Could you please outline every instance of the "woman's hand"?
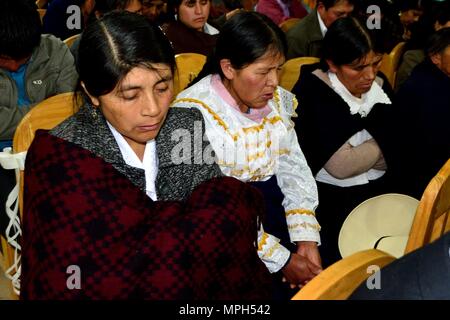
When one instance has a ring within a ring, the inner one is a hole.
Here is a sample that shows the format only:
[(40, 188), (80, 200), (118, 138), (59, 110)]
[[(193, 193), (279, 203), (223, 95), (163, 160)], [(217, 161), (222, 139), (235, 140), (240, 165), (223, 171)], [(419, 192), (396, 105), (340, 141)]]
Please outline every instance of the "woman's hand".
[(300, 287), (304, 285), (323, 270), (318, 266), (313, 263), (307, 258), (296, 253), (291, 253), (291, 257), (288, 264), (282, 268), (283, 276), (283, 281), (289, 281), (291, 288)]
[(387, 166), (383, 155), (382, 153), (379, 158), (375, 164), (372, 168), (378, 170), (387, 170)]
[(297, 243), (297, 254), (298, 254), (307, 258), (313, 263), (321, 269), (322, 269), (321, 260), (321, 259), (318, 248), (317, 243), (313, 241), (300, 241), (298, 242)]

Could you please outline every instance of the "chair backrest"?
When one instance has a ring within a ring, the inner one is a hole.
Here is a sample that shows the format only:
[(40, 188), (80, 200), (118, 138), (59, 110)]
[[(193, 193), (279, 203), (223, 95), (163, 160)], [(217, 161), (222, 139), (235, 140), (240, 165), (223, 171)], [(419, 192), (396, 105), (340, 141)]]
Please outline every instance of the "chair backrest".
[(39, 103), (25, 115), (17, 127), (14, 135), (13, 144), (13, 151), (16, 153), (26, 151), (29, 147), (34, 138), (36, 129), (44, 129), (48, 130), (53, 128), (67, 118), (72, 115), (75, 111), (73, 103), (74, 99), (74, 92), (69, 92), (56, 95), (48, 98)]
[[(73, 92), (59, 94), (49, 98), (39, 103), (25, 115), (17, 127), (14, 135), (13, 144), (13, 149), (14, 153), (19, 153), (28, 150), (34, 138), (36, 130), (41, 129), (51, 129), (73, 114), (75, 111)], [(5, 270), (17, 263), (15, 256), (15, 249), (2, 238), (3, 264)], [(20, 219), (22, 222), (23, 214), (23, 195), (24, 173), (21, 169), (19, 179), (19, 194), (18, 198), (19, 202)], [(77, 102), (81, 105), (81, 100)], [(11, 298), (17, 298), (16, 295)]]
[(279, 26), (285, 33), (293, 27), (298, 23), (299, 23), (301, 19), (299, 18), (290, 18), (286, 20), (279, 24)]
[(405, 251), (405, 254), (420, 248), (432, 242), (450, 230), (450, 158), (429, 183), (423, 194), (416, 212), (409, 236)]
[[(72, 91), (67, 93), (63, 93), (46, 99), (39, 103), (25, 115), (17, 127), (14, 135), (13, 144), (13, 149), (14, 153), (17, 153), (28, 150), (34, 138), (36, 130), (40, 129), (44, 129), (48, 130), (53, 128), (70, 116), (75, 112), (74, 103), (74, 95)], [(23, 193), (23, 170), (20, 174), (19, 208), (22, 217)]]
[(392, 87), (394, 87), (397, 73), (399, 66), (399, 64), (404, 52), (406, 42), (400, 42), (395, 46), (389, 54), (385, 54), (383, 57), (382, 63), (380, 67), (380, 71), (384, 73)]
[(177, 68), (175, 72), (174, 81), (174, 96), (176, 97), (177, 94), (186, 88), (189, 83), (197, 76), (202, 69), (206, 61), (206, 56), (201, 54), (193, 53), (182, 53), (175, 56)]
[(71, 36), (63, 41), (69, 48), (72, 46), (75, 41), (75, 40), (79, 38), (80, 34), (76, 34), (76, 35)]
[(320, 61), (320, 59), (315, 57), (300, 57), (294, 58), (289, 60), (283, 65), (280, 76), (280, 80), (279, 85), (285, 89), (291, 91), (298, 80), (299, 79), (300, 71), (301, 66), (305, 64), (311, 64), (316, 63)]
[(370, 250), (360, 251), (337, 262), (327, 268), (305, 285), (291, 300), (343, 300), (348, 298), (360, 284), (372, 274), (374, 269), (368, 267), (373, 266), (381, 268), (395, 260), (395, 257), (376, 249), (368, 249)]
[(43, 22), (43, 17), (44, 17), (46, 13), (46, 9), (37, 9), (37, 10), (39, 13), (41, 21), (42, 24)]

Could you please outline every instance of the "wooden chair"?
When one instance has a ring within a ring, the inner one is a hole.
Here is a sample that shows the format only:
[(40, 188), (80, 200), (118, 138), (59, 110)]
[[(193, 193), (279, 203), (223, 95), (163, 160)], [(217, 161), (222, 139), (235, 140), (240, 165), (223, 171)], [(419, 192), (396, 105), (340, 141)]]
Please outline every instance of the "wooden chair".
[(43, 19), (46, 13), (46, 9), (37, 9), (37, 10), (39, 13), (41, 21), (41, 23), (43, 23)]
[(175, 56), (177, 68), (174, 78), (174, 96), (176, 97), (177, 94), (186, 88), (189, 83), (198, 75), (206, 61), (206, 56), (201, 54), (193, 53), (182, 53)]
[(70, 49), (71, 47), (75, 41), (79, 38), (80, 34), (75, 34), (77, 35), (74, 35), (68, 38), (63, 41)]
[(294, 58), (289, 60), (283, 65), (280, 76), (280, 80), (279, 85), (285, 89), (291, 91), (298, 80), (299, 79), (300, 71), (301, 66), (305, 64), (311, 64), (316, 63), (320, 61), (320, 59), (315, 57), (300, 57)]
[(406, 42), (400, 42), (395, 46), (389, 54), (385, 54), (383, 57), (382, 63), (380, 67), (380, 71), (384, 73), (392, 87), (394, 87), (399, 64), (404, 52)]
[[(13, 141), (13, 152), (16, 154), (27, 150), (34, 138), (36, 130), (40, 129), (44, 129), (48, 130), (54, 127), (70, 116), (75, 113), (74, 99), (73, 92), (59, 94), (49, 98), (39, 103), (26, 114), (17, 127)], [(3, 249), (5, 270), (14, 264), (15, 249), (2, 238), (2, 245)], [(23, 197), (24, 171), (21, 169), (19, 180), (19, 197), (18, 195), (19, 205), (20, 219), (22, 222), (23, 214)], [(81, 104), (81, 101), (76, 101), (78, 106)]]
[(424, 191), (415, 215), (405, 250), (405, 254), (420, 248), (432, 242), (450, 230), (450, 158), (430, 182)]
[(290, 18), (286, 20), (279, 24), (279, 26), (285, 33), (293, 27), (298, 23), (299, 23), (301, 19), (299, 18)]
[(304, 286), (291, 300), (344, 300), (348, 298), (358, 286), (373, 273), (368, 267), (374, 265), (381, 268), (395, 260), (395, 257), (376, 249), (368, 249), (370, 250), (360, 251), (337, 262), (327, 268)]

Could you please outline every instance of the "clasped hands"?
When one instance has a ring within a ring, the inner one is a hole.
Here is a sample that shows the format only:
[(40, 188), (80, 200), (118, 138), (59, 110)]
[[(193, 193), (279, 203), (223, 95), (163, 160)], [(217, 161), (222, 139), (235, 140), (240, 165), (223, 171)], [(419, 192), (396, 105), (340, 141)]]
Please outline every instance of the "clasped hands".
[(317, 245), (317, 243), (312, 241), (301, 241), (297, 243), (297, 252), (292, 253), (289, 261), (281, 270), (283, 274), (283, 281), (290, 283), (291, 288), (299, 287), (300, 288), (322, 271), (321, 260)]

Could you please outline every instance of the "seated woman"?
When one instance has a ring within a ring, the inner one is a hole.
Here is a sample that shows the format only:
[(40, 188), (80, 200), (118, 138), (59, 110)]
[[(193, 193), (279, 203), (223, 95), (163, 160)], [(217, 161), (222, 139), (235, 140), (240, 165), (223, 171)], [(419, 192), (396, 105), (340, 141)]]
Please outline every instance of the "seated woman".
[[(282, 275), (293, 285), (299, 285), (312, 278), (322, 269), (317, 246), (320, 242), (319, 227), (315, 217), (314, 211), (318, 203), (316, 184), (298, 143), (291, 118), (295, 113), (297, 102), (292, 94), (278, 86), (278, 73), (284, 61), (287, 48), (284, 32), (267, 17), (259, 13), (242, 11), (236, 14), (226, 22), (219, 36), (215, 53), (207, 62), (198, 77), (195, 84), (179, 94), (173, 106), (197, 109), (201, 111), (206, 123), (206, 134), (217, 156), (219, 166), (224, 174), (246, 182), (251, 182), (263, 192), (268, 213), (258, 237), (258, 253), (270, 271), (275, 274), (275, 283), (281, 284)], [(285, 291), (280, 288), (280, 296)]]
[(383, 127), (386, 115), (390, 107), (392, 91), (387, 81), (377, 75), (382, 58), (368, 32), (357, 19), (349, 17), (335, 21), (329, 29), (324, 39), (324, 49), (321, 63), (303, 66), (300, 78), (293, 90), (299, 101), (298, 117), (295, 121), (295, 126), (301, 147), (317, 181), (320, 202), (318, 213), (322, 228), (322, 238), (321, 255), (326, 266), (340, 258), (337, 245), (340, 228), (348, 213), (361, 202), (373, 196), (387, 192), (388, 186), (385, 175), (386, 167), (380, 142), (385, 141)]
[(270, 276), (255, 250), (257, 221), (263, 212), (259, 193), (238, 180), (221, 176), (220, 170), (214, 162), (194, 161), (208, 150), (209, 142), (202, 139), (203, 144), (193, 150), (186, 162), (175, 164), (176, 143), (172, 138), (176, 132), (185, 133), (189, 139), (194, 133), (194, 127), (204, 127), (201, 112), (169, 107), (173, 90), (174, 55), (170, 44), (161, 31), (142, 16), (125, 12), (112, 12), (88, 26), (80, 43), (79, 59), (80, 81), (87, 101), (77, 113), (49, 132), (38, 130), (26, 158), (21, 299), (254, 299), (270, 297)]
[(207, 55), (214, 49), (219, 31), (215, 28), (207, 23), (209, 16), (211, 0), (169, 0), (167, 8), (169, 17), (172, 17), (173, 20), (161, 26), (164, 32), (171, 42), (176, 54), (181, 53), (197, 53)]

